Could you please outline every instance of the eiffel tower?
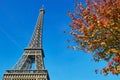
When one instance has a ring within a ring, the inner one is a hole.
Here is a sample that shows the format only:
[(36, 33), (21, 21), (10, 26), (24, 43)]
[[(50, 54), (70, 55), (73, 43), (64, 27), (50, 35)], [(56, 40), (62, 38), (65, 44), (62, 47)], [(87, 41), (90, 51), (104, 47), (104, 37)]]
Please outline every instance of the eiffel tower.
[[(40, 11), (37, 22), (35, 28), (35, 29), (32, 36), (31, 40), (27, 48), (24, 49), (24, 54), (22, 56), (11, 70), (6, 70), (5, 74), (3, 75), (3, 79), (1, 80), (50, 80), (49, 77), (49, 75), (47, 70), (45, 70), (43, 58), (44, 58), (44, 52), (42, 46), (42, 34), (43, 22), (44, 12), (45, 14), (44, 8), (41, 8)], [(33, 69), (32, 65), (33, 66), (34, 64), (35, 68)]]

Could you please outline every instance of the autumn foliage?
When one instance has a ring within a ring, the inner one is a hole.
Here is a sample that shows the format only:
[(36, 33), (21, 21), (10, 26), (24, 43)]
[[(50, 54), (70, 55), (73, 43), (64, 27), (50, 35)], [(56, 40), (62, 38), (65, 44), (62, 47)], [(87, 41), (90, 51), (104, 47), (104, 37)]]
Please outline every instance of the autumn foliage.
[(73, 46), (77, 49), (81, 49), (88, 52), (93, 55), (94, 60), (98, 62), (102, 60), (103, 60), (109, 63), (100, 71), (106, 75), (110, 72), (113, 74), (117, 75), (120, 74), (120, 0), (86, 0), (86, 4), (83, 4), (78, 1), (76, 1), (75, 5), (75, 9), (74, 13), (70, 13), (69, 11), (69, 16), (71, 17), (72, 21), (70, 25), (70, 27), (72, 30), (71, 29), (70, 34), (74, 36), (74, 39), (77, 44), (77, 46)]

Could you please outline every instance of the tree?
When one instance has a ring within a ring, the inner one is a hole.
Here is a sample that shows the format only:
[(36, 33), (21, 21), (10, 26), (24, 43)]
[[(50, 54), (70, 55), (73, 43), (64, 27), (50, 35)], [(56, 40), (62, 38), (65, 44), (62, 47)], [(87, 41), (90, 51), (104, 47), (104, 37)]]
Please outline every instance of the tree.
[(77, 46), (74, 46), (74, 48), (79, 49), (81, 49), (88, 52), (93, 55), (93, 59), (97, 62), (103, 60), (109, 63), (100, 71), (106, 75), (110, 72), (113, 74), (117, 75), (120, 74), (120, 0), (85, 0), (86, 4), (84, 4), (78, 1), (76, 1), (75, 6), (75, 11), (72, 13), (68, 13), (72, 20), (71, 24), (70, 22), (70, 26), (71, 30), (70, 33), (74, 38), (74, 39), (77, 44)]

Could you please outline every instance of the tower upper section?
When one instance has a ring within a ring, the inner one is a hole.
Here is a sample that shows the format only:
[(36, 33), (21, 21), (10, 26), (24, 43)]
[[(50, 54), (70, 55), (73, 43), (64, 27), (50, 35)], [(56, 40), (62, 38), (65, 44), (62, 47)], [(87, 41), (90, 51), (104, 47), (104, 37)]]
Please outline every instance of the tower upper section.
[(45, 14), (44, 8), (41, 8), (40, 11), (36, 24), (35, 29), (33, 33), (32, 37), (28, 46), (28, 48), (25, 48), (24, 54), (15, 65), (13, 68), (13, 70), (31, 70), (33, 65), (34, 63), (35, 65), (34, 69), (37, 70), (44, 70), (44, 61), (43, 60), (44, 56), (44, 52), (42, 48), (42, 34), (43, 22), (44, 12)]
[(29, 44), (28, 48), (37, 49), (42, 49), (42, 34), (43, 24), (43, 20), (45, 11), (44, 8), (41, 8), (40, 11), (37, 21), (34, 32), (33, 33), (31, 40)]

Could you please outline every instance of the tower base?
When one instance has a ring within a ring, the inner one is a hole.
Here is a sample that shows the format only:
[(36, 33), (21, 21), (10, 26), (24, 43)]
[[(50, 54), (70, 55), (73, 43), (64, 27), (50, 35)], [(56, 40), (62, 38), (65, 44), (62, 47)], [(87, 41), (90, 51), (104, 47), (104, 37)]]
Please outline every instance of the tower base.
[(5, 74), (4, 75), (2, 80), (50, 80), (49, 77), (47, 70), (7, 70)]

